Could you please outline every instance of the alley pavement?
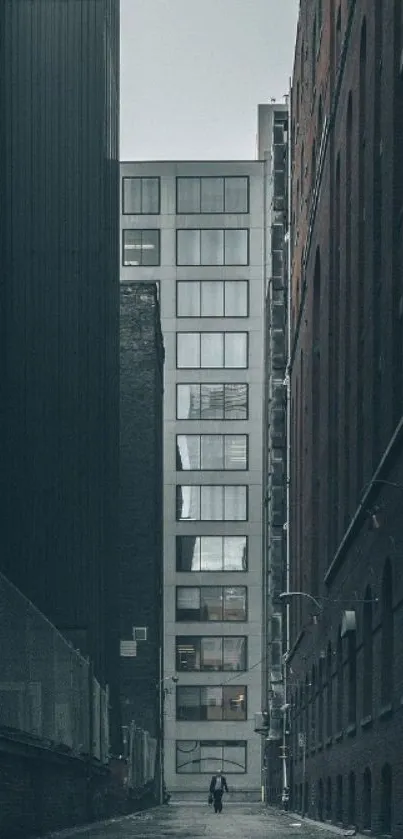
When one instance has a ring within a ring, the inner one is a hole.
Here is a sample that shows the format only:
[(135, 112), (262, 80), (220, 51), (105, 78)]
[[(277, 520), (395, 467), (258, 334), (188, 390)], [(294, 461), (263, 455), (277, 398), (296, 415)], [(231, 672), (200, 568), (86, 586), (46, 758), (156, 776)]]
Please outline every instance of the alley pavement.
[(298, 837), (302, 839), (325, 837), (330, 835), (325, 828), (307, 823), (287, 815), (268, 810), (259, 804), (243, 804), (231, 801), (231, 795), (225, 800), (222, 814), (215, 814), (210, 806), (198, 803), (173, 804), (108, 822), (51, 835), (58, 839), (116, 839), (188, 839), (198, 839), (203, 836), (212, 839), (294, 839)]

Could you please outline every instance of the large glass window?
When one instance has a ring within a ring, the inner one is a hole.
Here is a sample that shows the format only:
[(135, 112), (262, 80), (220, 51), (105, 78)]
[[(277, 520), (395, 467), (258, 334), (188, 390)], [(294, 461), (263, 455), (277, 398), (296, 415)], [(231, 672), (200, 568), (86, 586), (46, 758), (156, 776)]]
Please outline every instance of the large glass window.
[(158, 266), (160, 263), (160, 230), (149, 230), (127, 229), (123, 231), (123, 266)]
[(248, 281), (224, 281), (214, 280), (212, 281), (177, 281), (177, 317), (248, 317)]
[(247, 719), (247, 686), (236, 686), (178, 686), (176, 690), (176, 719), (183, 721), (242, 721)]
[(236, 672), (247, 671), (247, 638), (243, 636), (176, 636), (176, 670), (180, 672), (195, 672), (200, 671), (217, 672), (221, 671)]
[(196, 521), (200, 520), (207, 521), (247, 521), (248, 509), (247, 511), (248, 487), (243, 485), (177, 485), (176, 490), (176, 506), (177, 520), (184, 521)]
[(209, 434), (202, 435), (184, 434), (177, 436), (178, 471), (195, 470), (246, 470), (248, 466), (248, 435), (235, 435)]
[(160, 214), (160, 179), (157, 177), (123, 177), (123, 214)]
[(237, 420), (248, 420), (248, 384), (234, 383), (236, 384), (181, 384), (177, 386), (177, 419), (214, 420), (224, 419)]
[(205, 266), (224, 265), (233, 266), (238, 265), (243, 266), (249, 264), (249, 229), (222, 229), (211, 228), (207, 229), (177, 229), (177, 266)]
[(176, 740), (176, 770), (178, 774), (202, 774), (211, 775), (221, 771), (225, 775), (246, 773), (246, 741), (212, 741)]
[(248, 536), (178, 536), (176, 540), (176, 571), (200, 571), (247, 571), (248, 565)]
[(249, 178), (242, 176), (231, 176), (227, 177), (177, 177), (177, 213), (181, 214), (220, 213), (249, 213)]
[(178, 332), (177, 337), (177, 369), (245, 369), (248, 364), (248, 332)]
[(247, 621), (247, 589), (243, 586), (215, 586), (187, 587), (181, 586), (176, 588), (176, 621), (183, 622), (240, 621)]

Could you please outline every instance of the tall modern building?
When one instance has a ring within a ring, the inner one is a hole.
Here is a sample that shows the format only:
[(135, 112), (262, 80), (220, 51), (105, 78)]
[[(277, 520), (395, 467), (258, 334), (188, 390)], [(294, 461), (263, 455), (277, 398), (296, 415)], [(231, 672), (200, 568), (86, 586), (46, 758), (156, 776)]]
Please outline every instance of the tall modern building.
[(119, 271), (118, 254), (118, 200), (119, 0), (31, 0), (5, 0), (0, 4), (1, 56), (0, 203), (1, 243), (0, 257), (1, 411), (1, 571), (94, 663), (95, 673), (102, 683), (115, 681), (112, 660), (116, 665), (115, 605), (118, 473)]
[(222, 768), (234, 793), (254, 797), (261, 794), (261, 741), (254, 731), (254, 713), (261, 709), (262, 617), (262, 477), (264, 354), (264, 293), (263, 164), (259, 162), (151, 162), (121, 164), (122, 284), (135, 279), (158, 284), (165, 349), (164, 438), (164, 675), (165, 781), (171, 792), (205, 793), (210, 774)]

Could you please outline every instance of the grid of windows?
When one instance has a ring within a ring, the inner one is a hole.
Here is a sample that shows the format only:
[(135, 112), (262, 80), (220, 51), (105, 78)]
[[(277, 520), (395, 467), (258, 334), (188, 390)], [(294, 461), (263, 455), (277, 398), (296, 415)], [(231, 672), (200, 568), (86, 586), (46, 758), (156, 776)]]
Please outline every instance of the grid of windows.
[(182, 434), (177, 436), (177, 471), (206, 470), (246, 470), (248, 466), (248, 436), (243, 434), (205, 434), (201, 435), (189, 434)]
[(206, 229), (177, 229), (177, 266), (216, 266), (220, 265), (235, 266), (245, 266), (249, 264), (249, 230), (237, 228), (231, 229), (222, 229), (210, 228)]
[(176, 719), (182, 721), (243, 721), (247, 719), (247, 686), (237, 686), (178, 686), (176, 690)]
[(123, 266), (158, 266), (160, 263), (160, 231), (157, 229), (140, 230), (136, 229), (125, 229), (123, 232)]
[(195, 214), (206, 213), (249, 213), (249, 178), (244, 176), (213, 177), (177, 177), (176, 181), (177, 197), (177, 213)]
[(160, 181), (159, 177), (123, 177), (123, 214), (160, 214)]
[(243, 636), (176, 636), (176, 671), (181, 672), (196, 672), (201, 671), (206, 672), (242, 672), (247, 670), (247, 638)]
[(221, 571), (243, 572), (248, 570), (248, 536), (178, 536), (176, 540), (176, 571), (181, 572), (204, 571), (208, 572)]
[(176, 516), (178, 521), (246, 521), (248, 516), (248, 487), (244, 485), (176, 485)]
[(215, 280), (211, 281), (177, 281), (176, 317), (248, 317), (248, 282), (240, 280), (232, 281), (224, 281)]
[(211, 775), (221, 770), (225, 775), (246, 773), (246, 741), (211, 741), (177, 740), (176, 745), (176, 770), (178, 774), (206, 774)]
[(248, 333), (244, 332), (177, 332), (177, 369), (204, 369), (208, 368), (215, 369), (245, 369), (248, 364)]
[(186, 587), (182, 586), (176, 588), (176, 621), (181, 622), (186, 622), (247, 621), (247, 589), (243, 586), (216, 586)]
[(223, 419), (232, 420), (248, 420), (248, 385), (243, 383), (227, 384), (212, 384), (208, 383), (198, 384), (177, 384), (177, 409), (176, 413), (177, 419), (196, 420), (219, 420)]

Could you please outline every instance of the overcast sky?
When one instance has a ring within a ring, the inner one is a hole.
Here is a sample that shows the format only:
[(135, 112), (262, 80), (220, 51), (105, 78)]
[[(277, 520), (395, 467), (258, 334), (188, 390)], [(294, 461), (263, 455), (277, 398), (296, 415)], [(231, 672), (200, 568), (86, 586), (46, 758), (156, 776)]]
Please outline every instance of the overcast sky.
[(206, 159), (254, 159), (255, 153), (257, 103), (270, 101), (273, 96), (282, 103), (287, 92), (292, 68), (299, 0), (121, 0), (121, 160)]

